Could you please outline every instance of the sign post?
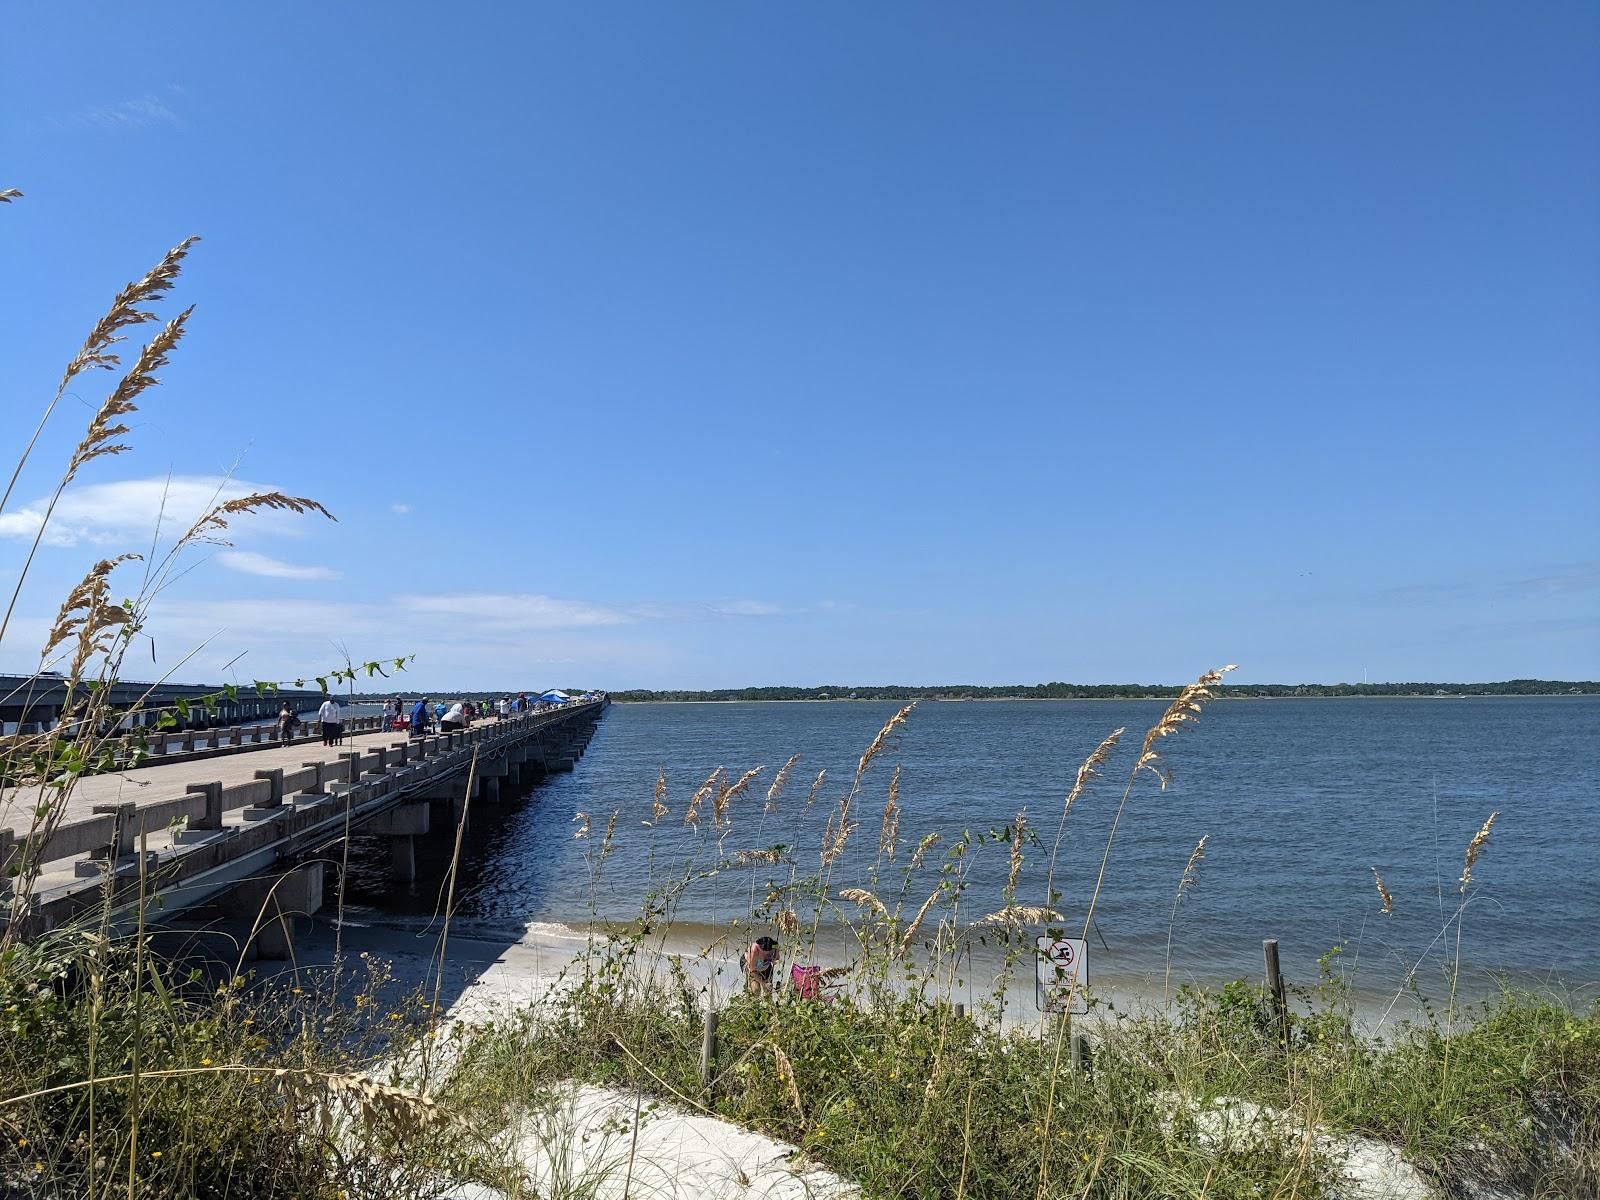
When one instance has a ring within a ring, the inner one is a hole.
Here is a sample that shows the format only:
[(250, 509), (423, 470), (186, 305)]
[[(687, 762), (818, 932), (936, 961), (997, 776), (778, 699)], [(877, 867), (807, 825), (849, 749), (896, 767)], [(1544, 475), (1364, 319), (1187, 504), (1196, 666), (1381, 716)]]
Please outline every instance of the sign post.
[(1085, 939), (1075, 938), (1057, 938), (1041, 934), (1037, 939), (1036, 974), (1036, 996), (1039, 1009), (1047, 1013), (1087, 1014), (1088, 965)]

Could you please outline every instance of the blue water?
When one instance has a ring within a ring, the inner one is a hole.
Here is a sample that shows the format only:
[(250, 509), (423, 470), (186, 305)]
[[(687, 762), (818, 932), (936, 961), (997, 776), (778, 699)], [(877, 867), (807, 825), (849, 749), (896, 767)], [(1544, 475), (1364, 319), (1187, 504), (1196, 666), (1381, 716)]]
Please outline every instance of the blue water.
[[(1291, 978), (1314, 980), (1317, 956), (1338, 944), (1359, 987), (1377, 994), (1415, 969), (1422, 989), (1436, 995), (1454, 944), (1463, 850), (1492, 810), (1501, 813), (1475, 872), (1462, 927), (1463, 972), (1481, 988), (1487, 972), (1583, 990), (1600, 979), (1600, 697), (1551, 698), (1238, 700), (1213, 703), (1199, 724), (1160, 743), (1176, 776), (1165, 792), (1148, 773), (1134, 787), (1113, 849), (1090, 943), (1101, 978), (1147, 979), (1163, 971), (1175, 887), (1197, 839), (1208, 833), (1207, 853), (1173, 927), (1173, 977), (1209, 981), (1259, 974), (1263, 938), (1278, 937)], [(680, 824), (689, 795), (714, 767), (768, 769), (732, 810), (724, 850), (791, 843), (802, 873), (815, 869), (823, 820), (854, 772), (857, 757), (897, 705), (873, 701), (795, 704), (613, 705), (574, 774), (556, 776), (474, 829), (462, 917), (492, 924), (583, 923), (593, 907), (603, 916), (631, 916), (647, 889), (717, 837)], [(1045, 864), (1078, 763), (1113, 727), (1128, 727), (1120, 752), (1067, 819), (1056, 875), (1067, 926), (1081, 926), (1110, 825), (1140, 738), (1166, 706), (1160, 700), (923, 703), (868, 774), (856, 811), (862, 823), (834, 871), (834, 888), (865, 882), (878, 850), (879, 816), (893, 768), (902, 764), (900, 866), (923, 833), (940, 830), (947, 838), (1006, 825), (1022, 809), (1044, 845), (1029, 849), (1017, 900), (1042, 905)], [(752, 884), (788, 877), (788, 868), (759, 868), (690, 892), (677, 915), (684, 922), (712, 924), (747, 912)], [(1007, 848), (989, 845), (974, 853), (966, 912), (975, 916), (1000, 906)], [(591, 896), (589, 859), (597, 844), (572, 839), (574, 811), (591, 812), (597, 839), (610, 812), (620, 809), (618, 836)], [(801, 754), (776, 815), (761, 812), (772, 773), (793, 753)], [(662, 767), (673, 812), (657, 829), (643, 828)], [(915, 906), (933, 885), (937, 851), (907, 888)], [(1370, 868), (1380, 869), (1396, 902), (1392, 917), (1382, 916)], [(829, 778), (810, 813), (802, 811), (811, 779), (825, 767)], [(879, 893), (898, 893), (897, 870), (878, 880)]]

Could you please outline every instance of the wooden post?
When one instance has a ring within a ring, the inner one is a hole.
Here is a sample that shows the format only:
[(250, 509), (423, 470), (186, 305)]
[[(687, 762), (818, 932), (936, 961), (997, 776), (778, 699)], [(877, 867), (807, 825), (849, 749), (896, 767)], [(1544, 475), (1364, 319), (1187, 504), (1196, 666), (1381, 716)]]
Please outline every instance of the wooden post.
[(1071, 1063), (1073, 1071), (1087, 1074), (1092, 1071), (1092, 1064), (1089, 1043), (1087, 1037), (1081, 1033), (1072, 1035), (1071, 1052)]
[(1271, 996), (1280, 1031), (1280, 1036), (1286, 1047), (1288, 1035), (1288, 1018), (1285, 987), (1280, 967), (1278, 939), (1265, 939), (1263, 943), (1266, 986)]
[(712, 1083), (712, 1076), (717, 1050), (717, 1035), (719, 1020), (719, 1013), (709, 1008), (704, 1015), (703, 1034), (699, 1074), (702, 1091), (709, 1096)]
[(957, 1021), (964, 1020), (966, 1015), (964, 1002), (956, 1002), (954, 1005), (954, 1016)]

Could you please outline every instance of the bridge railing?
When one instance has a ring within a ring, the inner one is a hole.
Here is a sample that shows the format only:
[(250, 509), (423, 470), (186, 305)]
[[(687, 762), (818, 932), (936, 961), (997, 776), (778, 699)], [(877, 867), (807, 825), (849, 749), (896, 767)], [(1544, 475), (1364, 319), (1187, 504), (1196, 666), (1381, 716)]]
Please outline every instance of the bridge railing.
[(188, 783), (184, 794), (140, 806), (130, 802), (96, 806), (91, 817), (61, 823), (35, 848), (29, 836), (0, 829), (0, 866), (8, 865), (16, 853), (24, 853), (29, 861), (43, 865), (84, 856), (125, 858), (135, 852), (139, 834), (222, 832), (224, 814), (246, 808), (259, 810), (263, 817), (296, 794), (326, 794), (368, 783), (377, 783), (395, 771), (489, 742), (512, 742), (533, 731), (603, 706), (603, 700), (588, 704), (560, 708), (503, 720), (486, 719), (468, 729), (411, 739), (397, 745), (342, 754), (334, 759), (308, 763), (293, 771), (280, 767), (256, 771), (254, 779), (227, 787), (218, 782)]

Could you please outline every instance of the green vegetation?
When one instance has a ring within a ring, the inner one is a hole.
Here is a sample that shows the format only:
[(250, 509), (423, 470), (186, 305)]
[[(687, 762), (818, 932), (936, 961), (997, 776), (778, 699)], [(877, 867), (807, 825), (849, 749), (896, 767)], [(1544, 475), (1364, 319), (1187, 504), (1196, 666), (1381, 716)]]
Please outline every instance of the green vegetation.
[[(443, 1098), (481, 1123), (502, 1120), (557, 1081), (575, 1077), (707, 1110), (793, 1142), (815, 1159), (865, 1184), (869, 1197), (1036, 1196), (1042, 1175), (1048, 1197), (1320, 1196), (1334, 1178), (1334, 1134), (1365, 1134), (1402, 1148), (1429, 1176), (1453, 1186), (1470, 1179), (1534, 1197), (1593, 1195), (1600, 1180), (1600, 1007), (1580, 1016), (1535, 997), (1505, 995), (1452, 1037), (1431, 1026), (1408, 1027), (1386, 1042), (1363, 1039), (1337, 1005), (1291, 1021), (1288, 1051), (1259, 989), (1240, 983), (1211, 994), (1184, 993), (1177, 1014), (1107, 1014), (1097, 1022), (1091, 1070), (1073, 1072), (1057, 1061), (1055, 1038), (1004, 1032), (982, 1021), (955, 1018), (950, 1005), (913, 994), (821, 1002), (738, 997), (723, 1011), (713, 1091), (703, 1093), (698, 1076), (703, 997), (641, 976), (619, 990), (598, 971), (561, 1001), (533, 1010), (474, 1042)], [(1252, 1122), (1223, 1097), (1261, 1106), (1274, 1115)], [(1330, 1140), (1308, 1156), (1305, 1135), (1320, 1127)]]
[[(1380, 1137), (1452, 1189), (1479, 1180), (1538, 1197), (1600, 1194), (1600, 1012), (1510, 993), (1476, 1014), (1458, 1009), (1453, 989), (1440, 1014), (1381, 1039), (1359, 1033), (1333, 956), (1324, 983), (1289, 1012), (1249, 984), (1182, 994), (1172, 1011), (1096, 1012), (1090, 1069), (1074, 1069), (1066, 1025), (1036, 1035), (1005, 1020), (1006, 984), (1032, 969), (1032, 934), (1064, 930), (1054, 858), (1075, 803), (1111, 762), (1124, 731), (1113, 731), (1082, 764), (1048, 843), (1021, 812), (1006, 827), (899, 845), (900, 770), (867, 806), (911, 708), (897, 711), (863, 752), (814, 849), (728, 846), (734, 814), (754, 804), (760, 767), (733, 778), (718, 768), (674, 816), (663, 780), (645, 813), (578, 814), (596, 895), (620, 829), (687, 825), (691, 856), (665, 872), (636, 921), (594, 941), (545, 1000), (478, 1031), (443, 1024), (438, 1004), (457, 863), (453, 862), (431, 989), (390, 986), (384, 966), (364, 955), (261, 979), (241, 968), (238, 950), (191, 965), (160, 952), (143, 855), (136, 880), (105, 875), (101, 908), (79, 927), (36, 928), (37, 847), (58, 824), (77, 780), (108, 753), (106, 691), (185, 548), (221, 537), (231, 521), (260, 508), (323, 513), (317, 502), (272, 492), (219, 503), (154, 561), (137, 595), (116, 600), (110, 580), (127, 555), (96, 563), (63, 604), (41, 654), (41, 670), (63, 663), (85, 738), (11, 738), (0, 750), (0, 775), (30, 779), (16, 846), (5, 865), (12, 895), (0, 950), (0, 1196), (422, 1200), (474, 1179), (521, 1200), (591, 1195), (599, 1180), (577, 1178), (538, 1192), (499, 1131), (545, 1105), (563, 1080), (593, 1080), (714, 1113), (791, 1140), (877, 1197), (1116, 1200), (1322, 1196), (1337, 1172), (1339, 1134)], [(708, 1087), (698, 1074), (703, 1010), (716, 989), (702, 967), (665, 953), (661, 940), (686, 889), (708, 886), (748, 902), (729, 904), (727, 930), (774, 927), (804, 963), (824, 926), (847, 931), (858, 950), (830, 1000), (743, 993), (726, 1004)], [(1096, 882), (1079, 903), (1088, 929), (1131, 798), (1167, 786), (1164, 745), (1224, 692), (1220, 670), (1182, 688), (1107, 689), (1108, 694), (1173, 697), (1134, 752), (1103, 850), (1073, 874)], [(121, 423), (183, 335), (187, 311), (162, 327), (96, 412), (60, 479), (57, 498), (88, 461), (123, 450)], [(44, 420), (83, 373), (115, 366), (120, 331), (156, 319), (148, 307), (173, 285), (189, 241), (120, 295), (69, 365)], [(973, 945), (1002, 946), (1004, 967), (988, 1001), (959, 1017), (952, 1000), (973, 969)], [(1467, 846), (1456, 907), (1442, 918), (1440, 945), (1458, 945), (1493, 815)], [(834, 864), (876, 815), (877, 855), (864, 886), (838, 887)], [(999, 852), (1009, 867), (998, 896), (978, 896), (971, 885), (973, 861)], [(1050, 845), (1048, 884), (1035, 905), (1017, 894), (1025, 860)], [(772, 777), (762, 811), (817, 802), (821, 774), (802, 803), (783, 794), (798, 755)], [(549, 1124), (541, 1150), (559, 1159), (574, 1130)], [(1193, 884), (1199, 846), (1178, 890)], [(355, 666), (327, 676), (354, 685)], [(881, 697), (911, 689), (851, 689)]]
[[(996, 685), (952, 684), (932, 686), (874, 685), (825, 685), (813, 687), (756, 687), (704, 690), (660, 690), (634, 689), (610, 692), (612, 700), (625, 703), (662, 702), (865, 700), (893, 701), (983, 699), (1170, 699), (1180, 694), (1180, 685), (1154, 684), (1090, 684), (1051, 682), (1031, 685)], [(1219, 693), (1226, 698), (1478, 696), (1524, 696), (1600, 694), (1600, 681), (1576, 682), (1526, 679), (1487, 683), (1273, 684), (1229, 683)]]

